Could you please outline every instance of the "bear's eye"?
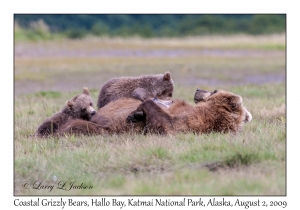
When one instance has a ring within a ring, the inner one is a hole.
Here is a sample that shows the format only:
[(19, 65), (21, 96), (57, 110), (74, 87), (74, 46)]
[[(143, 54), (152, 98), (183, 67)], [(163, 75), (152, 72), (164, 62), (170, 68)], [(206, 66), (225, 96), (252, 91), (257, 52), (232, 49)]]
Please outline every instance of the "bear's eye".
[(92, 106), (92, 103), (90, 103), (90, 106)]
[(163, 95), (167, 94), (166, 93), (166, 91), (164, 91), (160, 94)]
[(232, 110), (234, 110), (238, 108), (238, 105), (234, 103), (232, 104), (231, 105)]
[(170, 92), (169, 97), (172, 97), (172, 93), (171, 94)]
[(86, 111), (86, 108), (83, 108), (82, 111)]

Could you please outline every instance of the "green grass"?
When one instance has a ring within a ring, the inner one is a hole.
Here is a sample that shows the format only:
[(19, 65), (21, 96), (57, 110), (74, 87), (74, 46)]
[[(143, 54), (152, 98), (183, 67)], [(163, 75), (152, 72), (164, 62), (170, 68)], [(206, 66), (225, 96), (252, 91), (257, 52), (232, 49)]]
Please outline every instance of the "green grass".
[(62, 94), (60, 92), (54, 91), (42, 91), (35, 93), (35, 96), (39, 97), (52, 98), (57, 98), (61, 96)]
[[(21, 100), (29, 101), (24, 97), (17, 97), (16, 102), (15, 148), (15, 166), (16, 194), (48, 194), (49, 191), (25, 190), (20, 187), (22, 181), (46, 180), (50, 184), (57, 184), (51, 180), (53, 175), (57, 176), (59, 180), (67, 180), (88, 183), (94, 186), (93, 190), (71, 191), (54, 190), (50, 194), (168, 194), (174, 195), (179, 194), (207, 194), (211, 195), (220, 194), (228, 195), (285, 194), (285, 120), (285, 113), (281, 107), (284, 103), (284, 88), (280, 85), (263, 85), (268, 89), (278, 93), (275, 97), (267, 91), (262, 95), (251, 95), (249, 90), (253, 86), (240, 87), (242, 97), (249, 102), (245, 104), (253, 115), (253, 121), (245, 125), (242, 131), (236, 135), (215, 133), (202, 135), (184, 134), (169, 137), (133, 135), (113, 136), (79, 137), (70, 136), (61, 138), (37, 139), (27, 136), (33, 133), (42, 120), (61, 108), (60, 104), (73, 93), (63, 93), (58, 97), (44, 97), (52, 106), (47, 114), (43, 113), (44, 108), (39, 104), (34, 105), (30, 103), (25, 104)], [(221, 163), (216, 167), (220, 169), (210, 171), (210, 166), (205, 167), (205, 163), (212, 166), (216, 163)], [(32, 101), (41, 100), (40, 94), (31, 95)], [(36, 109), (34, 113), (29, 115), (23, 110)], [(226, 182), (221, 181), (225, 175)], [(260, 104), (255, 103), (259, 98)], [(23, 104), (22, 108), (17, 106)], [(243, 93), (243, 89), (248, 90)], [(93, 93), (93, 98), (97, 97)]]
[[(100, 58), (78, 57), (64, 57), (54, 58), (47, 55), (40, 57), (33, 55), (26, 57), (16, 55), (15, 62), (14, 151), (14, 174), (15, 186), (14, 191), (16, 195), (286, 195), (286, 109), (285, 82), (272, 80), (272, 75), (285, 75), (285, 58), (283, 53), (273, 48), (264, 54), (248, 56), (236, 57), (227, 57), (223, 55), (213, 55), (204, 57), (190, 56), (172, 58), (168, 57), (138, 57), (126, 58), (122, 57)], [(193, 95), (197, 87), (209, 90), (224, 89), (242, 96), (244, 104), (253, 116), (253, 120), (249, 123), (237, 134), (224, 134), (216, 133), (197, 135), (190, 133), (171, 136), (146, 135), (78, 136), (53, 137), (46, 139), (35, 138), (31, 136), (43, 120), (62, 109), (66, 101), (82, 91), (83, 86), (89, 87), (91, 96), (96, 104), (99, 90), (104, 81), (115, 76), (124, 76), (154, 73), (161, 73), (167, 70), (171, 71), (175, 86), (174, 98), (181, 98), (193, 105)], [(66, 186), (75, 181), (79, 185), (93, 186), (92, 189), (73, 189), (68, 191), (59, 189), (25, 189), (21, 186), (27, 181), (31, 183), (38, 181), (45, 185), (57, 186), (59, 181), (67, 182)], [(165, 43), (158, 40), (142, 41), (138, 39), (128, 43), (128, 47), (138, 47), (140, 42), (147, 49), (160, 49), (156, 43)], [(81, 40), (60, 48), (78, 48), (87, 54), (88, 46), (95, 41)], [(124, 40), (108, 40), (107, 46), (124, 49), (127, 44)], [(42, 44), (47, 50), (61, 45), (58, 40)], [(15, 47), (35, 48), (37, 43), (19, 42)], [(261, 82), (247, 83), (247, 77), (268, 79)], [(190, 42), (179, 41), (176, 45), (190, 47)], [(35, 75), (34, 78), (44, 78), (31, 80), (27, 75)], [(172, 42), (166, 38), (166, 47)], [(236, 40), (229, 38), (234, 46)], [(263, 44), (262, 40), (258, 37), (257, 42)]]

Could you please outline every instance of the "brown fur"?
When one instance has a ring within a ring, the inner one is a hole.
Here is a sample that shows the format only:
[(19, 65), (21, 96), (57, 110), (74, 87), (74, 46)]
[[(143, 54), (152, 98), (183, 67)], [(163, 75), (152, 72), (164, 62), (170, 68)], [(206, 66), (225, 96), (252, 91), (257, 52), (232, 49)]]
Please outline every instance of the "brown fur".
[(174, 88), (174, 84), (171, 78), (171, 74), (169, 72), (165, 72), (165, 74), (152, 75), (148, 75), (137, 77), (124, 77), (112, 79), (105, 83), (102, 88), (99, 94), (98, 98), (97, 107), (100, 108), (104, 107), (107, 104), (112, 101), (114, 101), (123, 97), (130, 98), (134, 98), (143, 101), (149, 98), (154, 98), (156, 97), (160, 99), (168, 100), (172, 96)]
[(90, 96), (89, 97), (89, 92), (87, 88), (83, 88), (83, 93), (78, 95), (74, 96), (71, 100), (67, 101), (63, 109), (49, 118), (44, 121), (38, 128), (36, 132), (36, 136), (44, 137), (55, 134), (60, 130), (62, 126), (68, 122), (70, 120), (75, 119), (90, 120), (92, 116), (96, 113), (94, 108), (93, 107), (93, 102)]
[(122, 98), (111, 102), (107, 105), (99, 109), (97, 113), (91, 118), (91, 122), (80, 120), (75, 120), (71, 121), (64, 126), (61, 131), (62, 133), (79, 134), (91, 135), (104, 134), (117, 134), (127, 132), (140, 132), (143, 127), (143, 122), (135, 124), (131, 123), (127, 123), (126, 120), (127, 116), (141, 104), (140, 100), (129, 98)]
[(183, 101), (177, 101), (167, 109), (162, 109), (150, 100), (145, 101), (134, 111), (128, 116), (127, 121), (130, 122), (144, 122), (148, 132), (152, 132), (162, 134), (172, 134), (182, 132), (209, 133), (210, 132), (237, 132), (244, 123), (250, 121), (252, 118), (251, 114), (242, 106), (242, 98), (239, 96), (226, 91), (220, 90), (214, 92), (200, 91), (195, 92), (195, 102), (202, 101), (205, 102), (198, 103), (194, 106), (188, 104)]
[[(65, 124), (60, 131), (61, 133), (79, 135), (77, 134), (92, 135), (97, 135), (101, 134), (103, 135), (110, 134), (133, 133), (142, 133), (144, 129), (144, 122), (134, 123), (127, 123), (126, 120), (129, 114), (133, 111), (142, 103), (140, 100), (129, 98), (123, 98), (111, 102), (105, 106), (99, 109), (97, 113), (91, 118), (91, 122), (86, 121), (82, 120), (72, 120)], [(162, 101), (155, 98), (154, 102), (163, 108), (167, 108), (173, 101)]]

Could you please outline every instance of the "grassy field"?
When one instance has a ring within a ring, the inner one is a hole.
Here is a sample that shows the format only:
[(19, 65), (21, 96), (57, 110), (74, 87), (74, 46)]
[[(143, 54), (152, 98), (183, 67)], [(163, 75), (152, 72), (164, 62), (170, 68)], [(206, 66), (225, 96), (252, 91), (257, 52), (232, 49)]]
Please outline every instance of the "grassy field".
[[(61, 40), (42, 42), (15, 42), (15, 56), (14, 159), (14, 195), (286, 195), (286, 134), (285, 35), (281, 35), (257, 36), (204, 37), (177, 39), (147, 39), (133, 38), (125, 39), (95, 38), (91, 37), (80, 40)], [(244, 104), (253, 116), (253, 120), (244, 126), (241, 132), (235, 135), (214, 133), (202, 135), (180, 134), (175, 136), (139, 135), (92, 136), (52, 138), (42, 139), (30, 137), (42, 121), (61, 109), (66, 101), (76, 94), (81, 93), (84, 86), (88, 87), (95, 104), (99, 90), (105, 81), (114, 77), (162, 73), (169, 70), (175, 83), (174, 98), (184, 99), (193, 105), (193, 95), (197, 87), (209, 90), (224, 89), (242, 96)], [(93, 186), (92, 189), (69, 189), (72, 181), (76, 183), (72, 186)], [(65, 189), (57, 189), (57, 185)]]

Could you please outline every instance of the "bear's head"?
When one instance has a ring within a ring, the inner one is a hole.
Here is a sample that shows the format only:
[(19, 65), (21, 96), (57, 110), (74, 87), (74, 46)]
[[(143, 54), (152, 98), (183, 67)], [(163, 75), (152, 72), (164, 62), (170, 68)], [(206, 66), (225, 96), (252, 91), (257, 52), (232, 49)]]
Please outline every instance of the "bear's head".
[(70, 100), (69, 99), (66, 103), (66, 108), (71, 115), (75, 118), (87, 120), (90, 120), (91, 118), (96, 112), (93, 106), (93, 102), (89, 94), (89, 92), (88, 88), (83, 88), (83, 93), (75, 96)]
[(168, 71), (163, 74), (158, 76), (158, 77), (154, 82), (153, 86), (155, 90), (156, 94), (154, 97), (155, 97), (162, 100), (169, 100), (173, 95), (174, 87), (174, 83), (171, 77), (170, 71), (169, 73)]
[(238, 95), (236, 95), (230, 92), (222, 90), (216, 90), (211, 92), (204, 90), (202, 90), (198, 88), (194, 96), (194, 101), (196, 104), (200, 102), (207, 102), (211, 105), (221, 107), (220, 111), (224, 110), (233, 114), (236, 114), (242, 117), (242, 121), (245, 122), (249, 122), (252, 120), (252, 116), (250, 112), (242, 105), (242, 97)]
[(194, 96), (194, 101), (196, 104), (200, 102), (204, 102), (212, 95), (218, 91), (216, 90), (212, 92), (206, 91), (207, 90), (202, 90), (198, 88), (197, 88), (196, 92)]

